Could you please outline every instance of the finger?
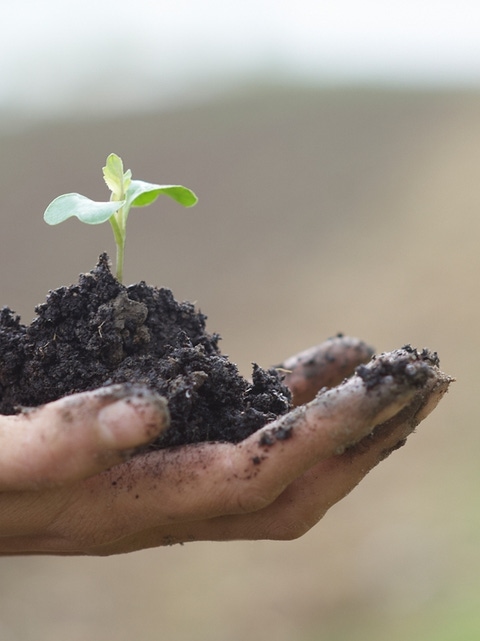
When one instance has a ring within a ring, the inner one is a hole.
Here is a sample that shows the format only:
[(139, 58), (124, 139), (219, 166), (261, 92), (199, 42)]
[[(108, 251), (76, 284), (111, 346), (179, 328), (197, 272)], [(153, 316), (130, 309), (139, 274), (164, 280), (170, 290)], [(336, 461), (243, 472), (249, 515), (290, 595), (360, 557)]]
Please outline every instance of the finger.
[(90, 392), (73, 395), (15, 416), (0, 417), (0, 490), (33, 489), (73, 481), (93, 475), (123, 461), (134, 453), (136, 447), (149, 442), (168, 426), (169, 420), (168, 408), (164, 399), (143, 387), (128, 385), (115, 385)]
[(414, 397), (413, 401), (396, 415), (384, 423), (376, 427), (374, 431), (340, 455), (320, 462), (309, 470), (300, 478), (295, 480), (268, 508), (261, 521), (256, 522), (258, 533), (263, 538), (289, 539), (301, 536), (317, 523), (331, 507), (352, 491), (369, 472), (392, 453), (404, 445), (408, 436), (414, 431), (416, 427), (435, 407), (448, 389), (449, 380), (441, 380), (432, 385), (428, 395), (420, 394)]
[(368, 472), (395, 450), (399, 449), (418, 424), (433, 410), (447, 390), (449, 380), (439, 380), (428, 395), (417, 395), (411, 403), (394, 417), (376, 428), (373, 434), (366, 437), (355, 446), (349, 449), (342, 455), (321, 462), (292, 483), (277, 499), (264, 509), (248, 514), (222, 516), (193, 523), (173, 523), (167, 528), (154, 528), (140, 533), (136, 533), (107, 546), (100, 547), (92, 552), (101, 555), (198, 540), (222, 541), (233, 540), (290, 540), (300, 537), (320, 521), (330, 507), (347, 495), (364, 477)]
[(369, 362), (375, 351), (364, 342), (354, 338), (339, 335), (329, 339), (321, 344), (304, 351), (286, 360), (278, 368), (286, 371), (284, 381), (292, 393), (294, 405), (301, 405), (312, 400), (320, 389), (324, 387), (332, 387), (341, 383), (343, 379), (353, 374), (356, 367), (361, 364)]
[(405, 445), (408, 436), (414, 431), (417, 426), (436, 406), (448, 389), (449, 380), (440, 380), (433, 386), (428, 396), (422, 395), (417, 395), (410, 404), (390, 420), (376, 427), (373, 433), (363, 439), (351, 448), (347, 449), (343, 455), (321, 462), (316, 471), (328, 477), (330, 481), (323, 493), (324, 512), (348, 494), (361, 480), (366, 474), (393, 452)]
[[(352, 422), (341, 440), (343, 445), (357, 443), (379, 423), (391, 419), (409, 406), (415, 421), (401, 417), (400, 424), (408, 424), (408, 430), (431, 410), (451, 381), (425, 358), (401, 351), (381, 357), (355, 378), (341, 386), (328, 404), (312, 403), (304, 410), (326, 412), (323, 423), (318, 416), (317, 429), (312, 431), (311, 421), (292, 421), (289, 426), (296, 432), (286, 441), (277, 426), (265, 428), (239, 446), (228, 444), (205, 444), (152, 453), (138, 457), (78, 485), (44, 493), (57, 512), (46, 509), (38, 510), (37, 518), (46, 533), (35, 549), (42, 553), (85, 554), (108, 554), (156, 545), (199, 539), (264, 538), (292, 538), (319, 518), (327, 508), (353, 486), (385, 453), (391, 441), (384, 441), (376, 451), (363, 443), (339, 456), (331, 457), (338, 450), (338, 426), (333, 419), (336, 413), (345, 418), (340, 396), (358, 420)], [(18, 536), (18, 518), (11, 523), (17, 534), (1, 544), (4, 550), (32, 549), (31, 542), (24, 543)], [(305, 459), (314, 463), (306, 471), (299, 457), (301, 450)], [(266, 445), (262, 435), (276, 436), (275, 443)], [(396, 444), (403, 433), (392, 430), (392, 443)], [(262, 459), (251, 454), (266, 447), (267, 451)], [(361, 379), (363, 392), (354, 379)], [(24, 535), (27, 539), (31, 532), (25, 529)], [(352, 459), (352, 452), (361, 457)], [(291, 456), (285, 455), (291, 447)]]
[[(297, 478), (322, 461), (342, 452), (372, 432), (376, 426), (390, 419), (417, 398), (425, 405), (440, 382), (447, 387), (450, 380), (424, 359), (404, 351), (380, 357), (362, 372), (337, 388), (324, 392), (314, 401), (264, 428), (239, 444), (204, 444), (157, 452), (139, 457), (86, 483), (86, 487), (115, 506), (109, 513), (109, 521), (114, 531), (128, 532), (134, 527), (143, 529), (164, 523), (207, 519), (222, 515), (254, 512), (266, 508)], [(105, 510), (101, 505), (97, 508), (100, 514)], [(159, 504), (163, 511), (159, 517)]]

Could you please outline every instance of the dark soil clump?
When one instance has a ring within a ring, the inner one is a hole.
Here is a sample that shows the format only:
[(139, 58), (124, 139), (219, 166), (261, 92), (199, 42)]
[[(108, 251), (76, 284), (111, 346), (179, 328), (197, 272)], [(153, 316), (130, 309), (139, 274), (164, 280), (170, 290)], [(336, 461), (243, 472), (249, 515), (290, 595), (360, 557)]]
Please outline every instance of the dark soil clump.
[(290, 394), (276, 370), (264, 370), (254, 364), (252, 384), (240, 376), (235, 365), (219, 352), (219, 334), (208, 334), (205, 329), (206, 316), (195, 310), (193, 304), (177, 302), (169, 289), (148, 287), (144, 282), (125, 287), (114, 278), (109, 269), (108, 258), (104, 253), (93, 272), (81, 275), (78, 284), (51, 291), (45, 302), (36, 308), (37, 316), (29, 326), (22, 325), (19, 318), (8, 307), (0, 310), (0, 414), (15, 414), (25, 407), (34, 407), (70, 394), (116, 383), (130, 383), (146, 385), (167, 398), (171, 415), (171, 426), (156, 444), (157, 448), (204, 441), (239, 441), (291, 408)]
[[(365, 365), (361, 365), (356, 368), (355, 372), (363, 381), (367, 389), (373, 389), (387, 376), (400, 381), (407, 379), (418, 387), (422, 387), (427, 379), (431, 374), (431, 366), (439, 367), (439, 359), (436, 352), (432, 352), (427, 349), (420, 351), (407, 344), (401, 350), (397, 350), (395, 359), (391, 358), (387, 359), (381, 356), (374, 356), (369, 367)], [(423, 366), (417, 368), (412, 364), (416, 361), (420, 362)]]

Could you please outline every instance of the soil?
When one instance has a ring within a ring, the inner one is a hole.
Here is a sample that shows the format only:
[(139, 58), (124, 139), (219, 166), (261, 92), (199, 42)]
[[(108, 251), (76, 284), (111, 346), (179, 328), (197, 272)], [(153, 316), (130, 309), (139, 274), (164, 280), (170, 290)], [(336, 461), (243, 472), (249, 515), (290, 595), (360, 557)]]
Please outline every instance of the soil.
[(204, 441), (223, 441), (238, 442), (291, 408), (291, 396), (276, 369), (265, 370), (254, 364), (251, 383), (239, 375), (237, 368), (218, 348), (219, 335), (206, 333), (204, 315), (187, 302), (176, 302), (170, 289), (149, 287), (143, 281), (125, 288), (111, 273), (107, 255), (103, 254), (92, 272), (80, 276), (78, 284), (50, 291), (45, 303), (36, 308), (36, 317), (29, 326), (22, 325), (19, 317), (6, 306), (0, 312), (0, 414), (15, 414), (27, 407), (35, 407), (70, 394), (117, 383), (145, 385), (167, 398), (171, 416), (171, 426), (153, 446), (164, 447)]

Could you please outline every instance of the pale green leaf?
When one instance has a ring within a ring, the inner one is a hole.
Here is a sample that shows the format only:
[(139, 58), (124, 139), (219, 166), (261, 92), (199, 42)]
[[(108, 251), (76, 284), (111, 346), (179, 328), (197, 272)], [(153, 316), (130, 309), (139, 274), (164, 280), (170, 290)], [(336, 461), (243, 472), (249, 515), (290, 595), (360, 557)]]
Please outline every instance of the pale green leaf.
[(123, 178), (123, 190), (124, 194), (126, 193), (130, 186), (131, 182), (132, 173), (130, 169), (129, 169), (124, 173)]
[(88, 224), (100, 224), (106, 221), (125, 204), (125, 201), (96, 202), (86, 197), (76, 193), (63, 194), (52, 201), (45, 211), (44, 216), (44, 221), (51, 225), (56, 225), (71, 217), (75, 216), (81, 221)]
[(190, 207), (196, 204), (198, 200), (197, 196), (189, 189), (180, 185), (157, 185), (138, 180), (132, 180), (130, 187), (126, 193), (126, 197), (127, 209), (131, 206), (140, 207), (148, 205), (155, 201), (159, 195), (163, 194), (168, 196), (180, 204), (186, 207)]
[(107, 186), (114, 195), (115, 198), (119, 199), (124, 194), (124, 176), (129, 180), (131, 173), (128, 176), (128, 171), (124, 174), (122, 158), (113, 153), (107, 156), (106, 165), (103, 169), (103, 176)]

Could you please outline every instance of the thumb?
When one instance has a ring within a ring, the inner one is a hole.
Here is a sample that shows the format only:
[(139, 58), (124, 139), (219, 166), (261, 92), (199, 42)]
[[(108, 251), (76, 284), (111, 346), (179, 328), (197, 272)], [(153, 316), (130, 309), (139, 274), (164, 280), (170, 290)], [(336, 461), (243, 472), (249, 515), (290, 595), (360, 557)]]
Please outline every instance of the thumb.
[(123, 461), (135, 453), (135, 448), (151, 442), (168, 427), (170, 419), (167, 402), (164, 398), (144, 387), (125, 384), (108, 386), (91, 392), (75, 394), (15, 416), (0, 416), (0, 491), (39, 488), (71, 482), (94, 475)]

